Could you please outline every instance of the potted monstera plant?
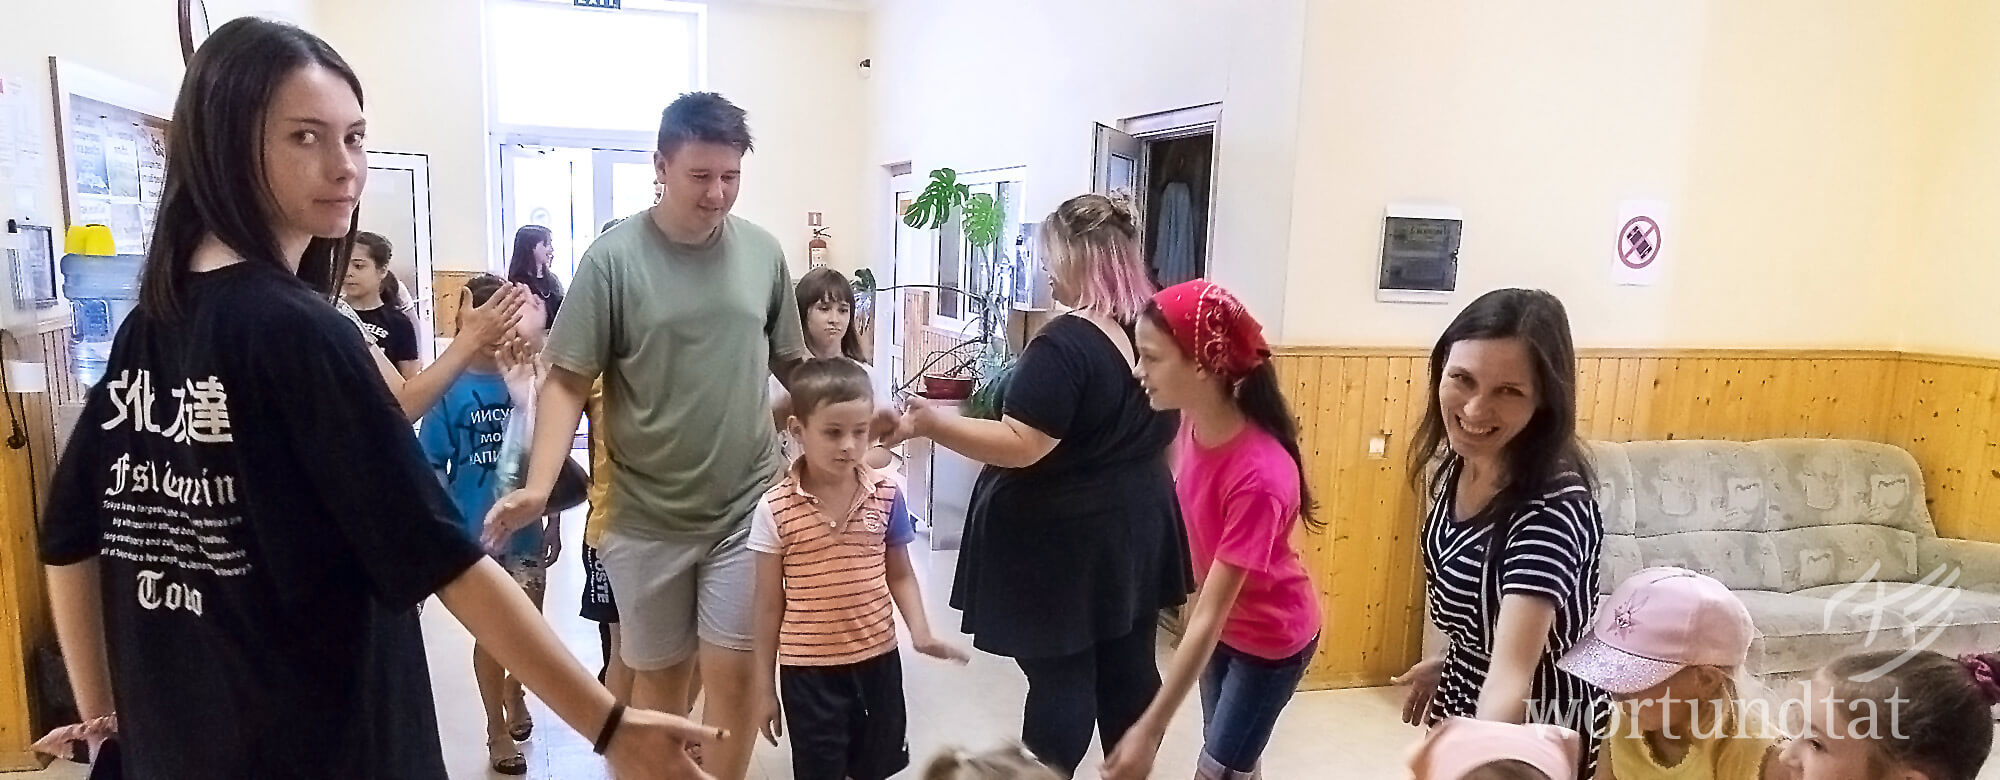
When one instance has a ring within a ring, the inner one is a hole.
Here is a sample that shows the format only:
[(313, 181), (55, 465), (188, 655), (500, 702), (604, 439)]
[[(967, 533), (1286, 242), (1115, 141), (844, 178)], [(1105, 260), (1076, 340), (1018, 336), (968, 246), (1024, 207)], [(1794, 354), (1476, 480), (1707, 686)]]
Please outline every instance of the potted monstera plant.
[(1001, 332), (1004, 327), (1010, 285), (1003, 280), (1004, 271), (993, 257), (1003, 226), (1004, 216), (1000, 202), (991, 194), (970, 192), (970, 187), (958, 181), (956, 170), (941, 167), (930, 174), (930, 179), (905, 210), (904, 223), (915, 229), (940, 230), (955, 216), (959, 217), (966, 253), (974, 259), (974, 267), (995, 269), (995, 276), (982, 295), (949, 287), (977, 307), (979, 332), (972, 342), (979, 350), (950, 369), (923, 377), (928, 388), (957, 388), (961, 395), (969, 384), (966, 415), (997, 420), (999, 384), (1011, 362)]

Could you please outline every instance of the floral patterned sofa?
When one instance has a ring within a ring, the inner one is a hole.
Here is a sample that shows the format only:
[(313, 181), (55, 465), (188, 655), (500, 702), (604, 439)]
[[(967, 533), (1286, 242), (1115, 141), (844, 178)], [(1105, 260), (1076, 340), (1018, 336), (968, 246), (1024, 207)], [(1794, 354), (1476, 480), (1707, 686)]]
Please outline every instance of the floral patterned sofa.
[(1607, 595), (1623, 578), (1647, 566), (1676, 565), (1712, 575), (1730, 587), (1748, 607), (1759, 633), (1751, 652), (1750, 671), (1763, 676), (1798, 677), (1840, 655), (1857, 650), (1923, 647), (1949, 654), (2000, 649), (2000, 544), (1938, 538), (1926, 505), (1923, 478), (1915, 460), (1898, 447), (1861, 441), (1793, 439), (1755, 442), (1663, 441), (1591, 444), (1605, 528), (1602, 587)]

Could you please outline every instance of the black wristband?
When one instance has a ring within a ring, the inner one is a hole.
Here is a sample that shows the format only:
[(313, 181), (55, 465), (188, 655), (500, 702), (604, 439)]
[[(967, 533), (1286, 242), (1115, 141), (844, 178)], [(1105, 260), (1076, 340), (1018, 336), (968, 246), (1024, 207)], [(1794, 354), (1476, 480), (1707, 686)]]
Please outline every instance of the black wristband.
[(593, 751), (599, 755), (605, 754), (611, 740), (621, 724), (626, 705), (618, 703), (611, 709), (593, 745)]

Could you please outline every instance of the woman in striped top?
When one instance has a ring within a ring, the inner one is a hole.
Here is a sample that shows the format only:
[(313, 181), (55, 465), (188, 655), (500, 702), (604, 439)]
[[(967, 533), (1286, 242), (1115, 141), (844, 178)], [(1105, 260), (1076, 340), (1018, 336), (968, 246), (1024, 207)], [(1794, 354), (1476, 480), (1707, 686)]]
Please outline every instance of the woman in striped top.
[(1590, 629), (1596, 602), (1602, 527), (1587, 464), (1576, 435), (1575, 355), (1566, 314), (1560, 301), (1546, 292), (1510, 289), (1487, 293), (1464, 310), (1440, 338), (1431, 355), (1430, 403), (1411, 457), (1416, 483), (1434, 499), (1421, 530), (1429, 614), (1449, 640), (1444, 655), (1422, 661), (1395, 682), (1410, 686), (1403, 717), (1415, 726), (1452, 716), (1561, 725), (1580, 732), (1584, 740), (1580, 777), (1594, 773), (1598, 740), (1610, 716), (1606, 694), (1556, 667), (1556, 661)]

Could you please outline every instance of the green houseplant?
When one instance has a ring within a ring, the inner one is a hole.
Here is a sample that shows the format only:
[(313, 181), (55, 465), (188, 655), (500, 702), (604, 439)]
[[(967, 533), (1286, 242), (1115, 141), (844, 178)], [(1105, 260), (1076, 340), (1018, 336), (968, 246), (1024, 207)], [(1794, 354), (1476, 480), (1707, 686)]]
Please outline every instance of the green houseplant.
[(959, 182), (954, 168), (940, 168), (931, 172), (929, 180), (904, 212), (903, 223), (916, 229), (935, 230), (943, 228), (955, 215), (960, 219), (962, 236), (967, 251), (977, 267), (993, 269), (996, 279), (990, 280), (982, 294), (947, 287), (978, 306), (979, 333), (971, 343), (980, 345), (978, 353), (953, 368), (950, 373), (958, 376), (970, 371), (976, 381), (975, 390), (967, 401), (966, 415), (997, 420), (999, 381), (1011, 363), (1003, 337), (998, 335), (1004, 326), (1009, 291), (1004, 272), (992, 260), (1003, 228), (1004, 214), (1001, 203), (990, 193), (972, 193), (969, 186)]

